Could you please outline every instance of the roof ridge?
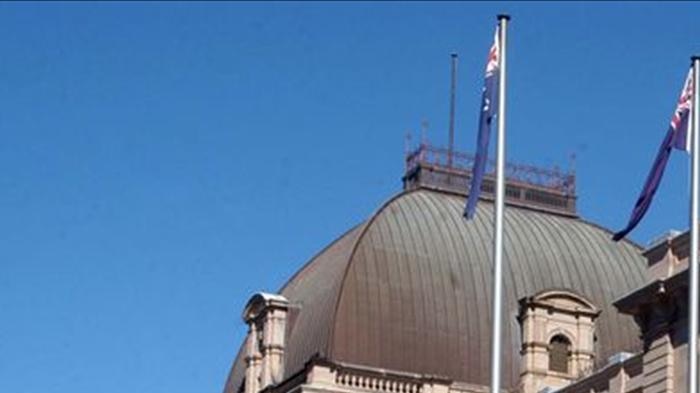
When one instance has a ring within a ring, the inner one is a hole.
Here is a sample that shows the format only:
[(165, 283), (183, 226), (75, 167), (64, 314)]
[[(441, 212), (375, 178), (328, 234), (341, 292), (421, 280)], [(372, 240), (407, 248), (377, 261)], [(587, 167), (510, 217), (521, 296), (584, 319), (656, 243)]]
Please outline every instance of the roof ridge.
[(328, 250), (334, 246), (348, 235), (366, 223), (366, 220), (353, 226), (348, 230), (347, 230), (337, 237), (326, 246), (316, 253), (300, 268), (280, 287), (277, 293), (281, 293), (298, 277), (303, 273), (307, 271), (316, 260)]
[(406, 190), (400, 192), (394, 195), (380, 205), (380, 207), (362, 224), (363, 226), (357, 236), (351, 249), (345, 269), (341, 276), (340, 283), (335, 301), (335, 305), (332, 309), (333, 314), (329, 328), (328, 342), (329, 342), (328, 352), (327, 356), (331, 359), (333, 359), (334, 353), (335, 328), (338, 309), (349, 271), (358, 247), (371, 225), (386, 208), (393, 202), (404, 196), (423, 190), (419, 187), (418, 189)]

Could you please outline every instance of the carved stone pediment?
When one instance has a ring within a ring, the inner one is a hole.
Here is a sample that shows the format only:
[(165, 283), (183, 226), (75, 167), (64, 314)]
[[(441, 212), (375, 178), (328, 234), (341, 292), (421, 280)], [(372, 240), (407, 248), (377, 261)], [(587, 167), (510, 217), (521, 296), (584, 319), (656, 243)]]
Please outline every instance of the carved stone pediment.
[(599, 309), (586, 298), (573, 292), (559, 289), (551, 289), (520, 299), (519, 321), (521, 325), (522, 343), (521, 356), (521, 375), (520, 388), (523, 393), (536, 393), (545, 388), (560, 388), (581, 377), (592, 369), (595, 358), (595, 320), (600, 313)]

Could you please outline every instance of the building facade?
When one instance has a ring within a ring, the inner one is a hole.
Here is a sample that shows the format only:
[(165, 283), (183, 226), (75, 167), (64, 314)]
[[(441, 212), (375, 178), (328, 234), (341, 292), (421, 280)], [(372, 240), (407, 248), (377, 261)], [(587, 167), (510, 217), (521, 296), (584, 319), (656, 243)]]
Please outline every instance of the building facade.
[[(250, 331), (236, 356), (223, 393), (295, 392), (460, 393), (488, 391), (490, 353), (491, 301), (492, 177), (485, 180), (475, 220), (465, 221), (462, 216), (472, 157), (458, 152), (448, 161), (444, 150), (421, 145), (416, 151), (407, 152), (404, 190), (384, 203), (369, 219), (353, 227), (317, 254), (276, 293), (261, 292), (251, 297), (242, 315)], [(505, 284), (503, 366), (502, 385), (506, 391), (532, 393), (558, 390), (564, 392), (683, 392), (684, 322), (683, 247), (688, 247), (684, 236), (666, 239), (646, 251), (630, 241), (611, 242), (611, 232), (578, 216), (576, 209), (575, 178), (573, 174), (524, 166), (508, 165), (505, 218)]]

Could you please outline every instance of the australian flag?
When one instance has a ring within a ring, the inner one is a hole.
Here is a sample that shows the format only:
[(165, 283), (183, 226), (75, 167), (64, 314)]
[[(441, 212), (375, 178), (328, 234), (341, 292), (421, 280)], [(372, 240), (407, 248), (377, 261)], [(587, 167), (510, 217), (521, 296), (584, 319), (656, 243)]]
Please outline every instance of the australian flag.
[(630, 231), (634, 229), (641, 220), (647, 211), (650, 205), (662, 178), (669, 157), (673, 148), (690, 152), (690, 134), (689, 129), (691, 109), (691, 102), (693, 87), (692, 68), (687, 77), (667, 132), (660, 147), (650, 172), (635, 205), (628, 223), (626, 227), (613, 235), (613, 240), (618, 241), (626, 236)]
[(500, 57), (500, 52), (498, 28), (497, 28), (493, 44), (489, 52), (486, 67), (485, 81), (482, 93), (481, 107), (479, 121), (479, 126), (476, 155), (472, 170), (472, 175), (468, 198), (464, 213), (464, 216), (468, 219), (473, 218), (481, 189), (481, 186), (486, 167), (491, 129), (491, 125), (496, 116), (498, 109), (499, 61)]

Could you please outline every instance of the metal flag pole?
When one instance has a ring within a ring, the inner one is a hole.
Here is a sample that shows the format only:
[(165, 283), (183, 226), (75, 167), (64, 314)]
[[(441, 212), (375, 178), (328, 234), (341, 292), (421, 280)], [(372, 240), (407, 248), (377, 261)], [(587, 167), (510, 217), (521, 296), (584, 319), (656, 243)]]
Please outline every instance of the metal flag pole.
[(699, 181), (700, 169), (700, 141), (698, 123), (700, 116), (699, 108), (698, 79), (700, 75), (700, 56), (691, 57), (693, 73), (692, 78), (692, 92), (691, 123), (689, 127), (692, 144), (691, 149), (691, 181), (690, 230), (691, 234), (689, 270), (689, 312), (688, 335), (689, 339), (688, 354), (688, 393), (698, 393), (698, 303), (699, 284), (698, 269), (698, 255), (700, 244), (699, 240), (698, 225), (700, 185)]
[(493, 254), (494, 258), (493, 279), (493, 320), (491, 358), (491, 393), (500, 393), (501, 371), (501, 347), (502, 335), (501, 330), (502, 324), (503, 260), (503, 223), (505, 188), (504, 170), (505, 166), (505, 129), (506, 123), (505, 119), (506, 105), (506, 35), (507, 24), (510, 19), (509, 15), (498, 15), (499, 29), (499, 74), (498, 101), (496, 155), (496, 187), (494, 219), (494, 243)]

